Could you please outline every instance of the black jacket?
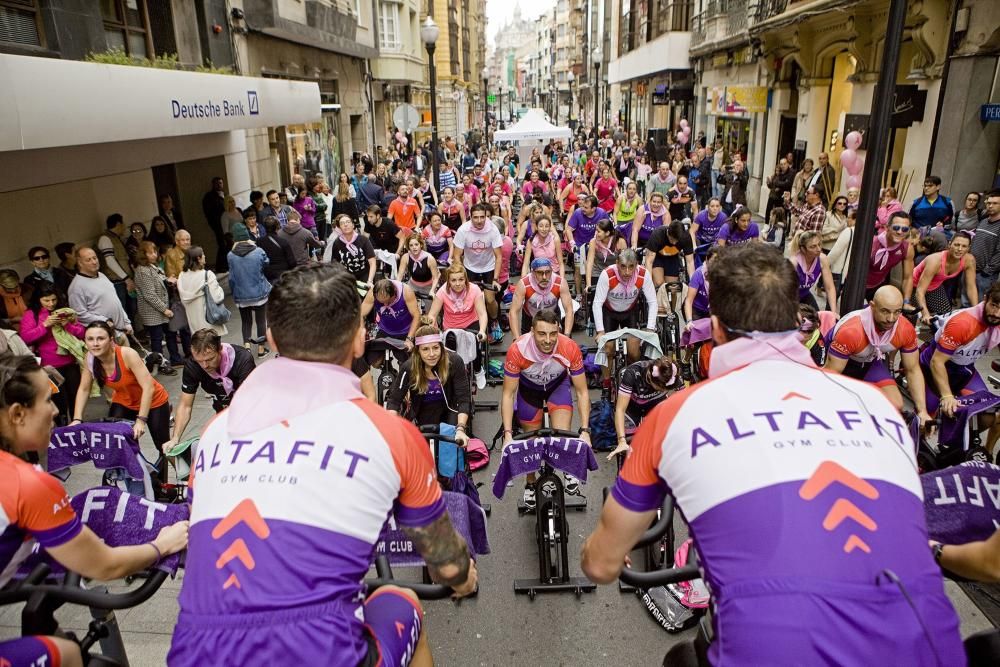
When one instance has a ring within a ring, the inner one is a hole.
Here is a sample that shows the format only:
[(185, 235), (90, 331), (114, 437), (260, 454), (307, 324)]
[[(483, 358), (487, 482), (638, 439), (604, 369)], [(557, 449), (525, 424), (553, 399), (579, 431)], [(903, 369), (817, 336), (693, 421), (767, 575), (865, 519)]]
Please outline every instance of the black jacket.
[(257, 241), (258, 246), (264, 250), (268, 257), (269, 262), (264, 268), (265, 277), (272, 283), (276, 281), (281, 274), (297, 265), (293, 251), (288, 241), (277, 235), (269, 234)]
[[(443, 387), (447, 404), (453, 412), (471, 414), (471, 389), (464, 363), (457, 353), (447, 350), (449, 362), (448, 378)], [(404, 399), (409, 401), (404, 417), (411, 419), (419, 413), (422, 396), (411, 384), (412, 380), (411, 367), (413, 358), (420, 358), (415, 350), (412, 357), (401, 364), (400, 372), (387, 398), (385, 406), (387, 410), (393, 410), (402, 414)]]
[(795, 176), (794, 171), (790, 168), (783, 173), (778, 171), (771, 176), (769, 185), (770, 189), (769, 199), (776, 201), (781, 201), (785, 193), (791, 191)]

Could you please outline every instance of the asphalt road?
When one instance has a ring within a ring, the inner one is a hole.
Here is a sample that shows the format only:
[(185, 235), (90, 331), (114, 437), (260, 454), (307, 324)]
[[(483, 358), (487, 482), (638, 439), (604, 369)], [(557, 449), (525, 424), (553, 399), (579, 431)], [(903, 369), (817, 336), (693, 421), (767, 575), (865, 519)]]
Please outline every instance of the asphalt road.
[[(425, 603), (425, 626), (438, 665), (464, 667), (475, 665), (659, 665), (671, 644), (693, 635), (694, 629), (678, 635), (668, 634), (653, 620), (635, 594), (619, 592), (617, 585), (603, 586), (578, 598), (572, 593), (541, 594), (533, 600), (513, 592), (514, 579), (537, 577), (538, 564), (533, 515), (518, 516), (516, 505), (522, 488), (518, 480), (501, 501), (492, 497), (492, 473), (500, 457), (475, 475), (483, 501), (492, 504), (489, 530), (492, 552), (479, 559), (480, 596), (460, 602), (434, 601)], [(164, 665), (177, 612), (176, 598), (182, 581), (183, 575), (168, 583), (146, 605), (117, 613), (132, 665), (148, 667)], [(616, 466), (599, 455), (600, 467), (581, 488), (589, 500), (587, 511), (569, 514), (571, 573), (579, 575), (579, 552), (583, 540), (597, 524), (603, 488), (613, 483)], [(964, 636), (992, 626), (957, 586), (948, 584), (949, 593), (961, 617)], [(19, 607), (0, 608), (0, 640), (19, 635)], [(89, 615), (86, 610), (66, 606), (56, 616), (65, 629), (84, 630)], [(72, 494), (100, 483), (100, 475), (80, 467), (66, 484)], [(499, 425), (499, 412), (479, 412), (475, 430), (484, 440), (492, 437)], [(209, 401), (200, 396), (195, 405), (190, 433), (200, 429), (212, 413)], [(174, 398), (179, 394), (180, 374), (160, 379)], [(98, 418), (106, 408), (96, 399), (89, 407), (87, 417)], [(499, 401), (499, 387), (484, 390), (482, 400)], [(416, 572), (399, 569), (396, 576), (412, 575), (418, 580)], [(678, 540), (686, 533), (676, 518)], [(151, 451), (152, 443), (144, 440), (143, 451)], [(227, 342), (237, 342), (237, 335), (229, 334)]]

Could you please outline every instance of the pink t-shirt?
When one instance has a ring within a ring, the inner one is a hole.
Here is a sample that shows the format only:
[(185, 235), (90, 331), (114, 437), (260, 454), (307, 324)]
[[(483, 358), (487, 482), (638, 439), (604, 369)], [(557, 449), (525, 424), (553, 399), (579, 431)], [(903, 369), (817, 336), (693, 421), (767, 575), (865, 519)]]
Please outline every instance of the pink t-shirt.
[(457, 298), (452, 295), (447, 284), (438, 290), (436, 297), (442, 301), (443, 329), (464, 329), (479, 321), (475, 307), (475, 301), (482, 295), (482, 291), (476, 284), (469, 284), (466, 290)]

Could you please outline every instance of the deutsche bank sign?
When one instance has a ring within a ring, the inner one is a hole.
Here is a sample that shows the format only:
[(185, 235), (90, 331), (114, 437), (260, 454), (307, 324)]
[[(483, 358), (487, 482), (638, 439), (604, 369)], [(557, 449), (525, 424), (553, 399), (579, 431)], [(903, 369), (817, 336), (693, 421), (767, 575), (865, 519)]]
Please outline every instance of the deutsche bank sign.
[(176, 99), (171, 100), (172, 118), (177, 119), (192, 119), (230, 117), (240, 117), (250, 115), (256, 115), (260, 113), (259, 99), (256, 91), (247, 91), (247, 101), (237, 100), (224, 100), (217, 102), (210, 99), (203, 102), (183, 102)]

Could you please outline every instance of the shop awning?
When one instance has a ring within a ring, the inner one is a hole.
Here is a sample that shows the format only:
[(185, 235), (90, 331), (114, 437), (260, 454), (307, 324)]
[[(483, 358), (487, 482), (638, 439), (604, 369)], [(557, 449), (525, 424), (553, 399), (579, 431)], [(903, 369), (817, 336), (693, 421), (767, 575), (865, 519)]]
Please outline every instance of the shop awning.
[(613, 84), (651, 76), (657, 73), (670, 70), (687, 70), (691, 68), (689, 56), (691, 41), (691, 33), (670, 31), (608, 63), (607, 82)]
[(209, 133), (310, 122), (321, 119), (320, 91), (317, 83), (211, 74), (10, 55), (0, 55), (0, 133), (0, 151), (24, 150)]

